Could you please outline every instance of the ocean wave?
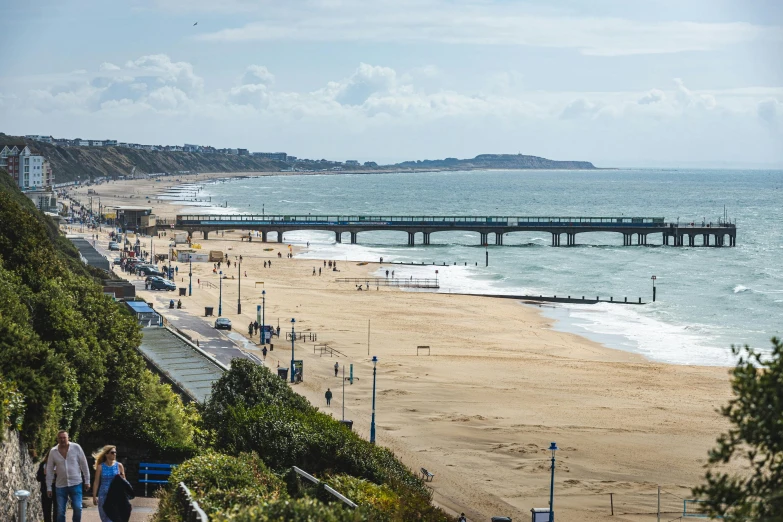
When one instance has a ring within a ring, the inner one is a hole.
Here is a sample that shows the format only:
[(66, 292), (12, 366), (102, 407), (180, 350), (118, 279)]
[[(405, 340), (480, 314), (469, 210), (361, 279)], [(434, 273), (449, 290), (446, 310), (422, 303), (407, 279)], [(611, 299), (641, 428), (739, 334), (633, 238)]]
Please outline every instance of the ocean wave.
[(736, 285), (733, 290), (733, 293), (741, 293), (746, 292), (751, 290), (747, 287), (743, 285)]

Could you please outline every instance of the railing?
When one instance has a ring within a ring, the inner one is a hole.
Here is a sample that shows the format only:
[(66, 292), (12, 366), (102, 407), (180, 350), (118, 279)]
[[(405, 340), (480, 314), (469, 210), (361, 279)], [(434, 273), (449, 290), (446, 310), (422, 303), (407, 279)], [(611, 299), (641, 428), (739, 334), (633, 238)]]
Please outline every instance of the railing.
[[(324, 484), (324, 489), (352, 509), (358, 508), (357, 504), (352, 501), (326, 484)], [(295, 473), (316, 485), (320, 484), (320, 481), (311, 475), (297, 467), (293, 465), (292, 469)]]
[(177, 215), (176, 219), (177, 225), (271, 225), (348, 226), (531, 226), (624, 226), (661, 227), (665, 226), (664, 217), (591, 217), (569, 216), (546, 217), (542, 216), (362, 216), (350, 215), (346, 216), (332, 215), (243, 215)]
[(338, 278), (335, 282), (342, 283), (352, 283), (362, 285), (367, 285), (367, 289), (372, 286), (381, 286), (401, 288), (432, 288), (436, 289), (440, 288), (438, 279), (424, 278), (382, 278)]
[(205, 512), (199, 507), (198, 502), (194, 501), (190, 491), (183, 482), (180, 482), (175, 493), (176, 498), (184, 513), (184, 522), (210, 522)]

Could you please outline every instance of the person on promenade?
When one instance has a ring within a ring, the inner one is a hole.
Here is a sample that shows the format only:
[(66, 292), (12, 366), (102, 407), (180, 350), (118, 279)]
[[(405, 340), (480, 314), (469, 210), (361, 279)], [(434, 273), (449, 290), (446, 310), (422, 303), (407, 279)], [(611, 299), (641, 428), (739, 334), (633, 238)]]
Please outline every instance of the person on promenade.
[(332, 393), (328, 387), (325, 395), (327, 406), (330, 406), (330, 404), (332, 397)]
[(56, 517), (56, 497), (50, 498), (47, 492), (47, 483), (51, 485), (54, 481), (54, 477), (49, 478), (46, 474), (46, 467), (49, 455), (47, 452), (44, 456), (43, 462), (41, 462), (37, 471), (36, 478), (40, 484), (42, 509), (43, 509), (44, 522), (53, 522), (53, 513)]
[(267, 348), (264, 346), (262, 349), (263, 360), (265, 360), (267, 353)]
[(338, 362), (335, 362), (334, 366), (334, 370), (335, 376), (336, 378), (338, 376), (339, 364)]
[[(57, 469), (54, 491), (57, 505), (57, 513), (56, 522), (66, 522), (66, 502), (70, 498), (73, 510), (73, 522), (81, 522), (83, 485), (89, 488), (90, 475), (87, 460), (83, 450), (77, 443), (70, 442), (67, 430), (60, 430), (57, 435), (58, 444), (50, 450), (47, 460), (46, 477), (55, 477), (54, 470)], [(47, 496), (52, 497), (52, 483), (47, 480)]]
[(460, 517), (458, 518), (458, 522), (467, 522), (467, 519), (464, 513), (461, 513)]
[(250, 322), (248, 328), (248, 335), (252, 337), (254, 329), (253, 324), (254, 323)]
[(95, 476), (92, 489), (93, 504), (98, 506), (99, 514), (102, 522), (112, 522), (104, 511), (104, 503), (112, 481), (117, 474), (125, 479), (125, 473), (123, 465), (116, 461), (117, 452), (116, 446), (110, 445), (106, 445), (93, 454), (95, 461)]

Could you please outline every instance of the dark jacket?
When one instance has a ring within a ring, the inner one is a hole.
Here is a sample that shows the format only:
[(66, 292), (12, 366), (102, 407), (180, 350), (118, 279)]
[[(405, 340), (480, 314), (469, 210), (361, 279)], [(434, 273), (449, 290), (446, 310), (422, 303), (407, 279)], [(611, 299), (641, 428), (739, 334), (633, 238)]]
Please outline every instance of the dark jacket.
[(106, 498), (103, 505), (103, 509), (107, 517), (113, 522), (128, 522), (132, 511), (132, 507), (129, 501), (135, 497), (131, 484), (119, 475), (116, 475), (113, 479), (108, 490)]

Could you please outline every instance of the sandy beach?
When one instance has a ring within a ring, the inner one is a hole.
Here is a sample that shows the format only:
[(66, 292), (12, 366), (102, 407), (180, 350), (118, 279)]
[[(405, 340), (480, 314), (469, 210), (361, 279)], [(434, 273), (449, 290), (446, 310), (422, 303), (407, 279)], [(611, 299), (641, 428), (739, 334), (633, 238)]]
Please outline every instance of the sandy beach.
[[(377, 441), (390, 448), (415, 471), (424, 466), (436, 475), (430, 485), (435, 503), (454, 513), (465, 512), (471, 521), (486, 521), (492, 516), (509, 516), (516, 520), (529, 520), (531, 508), (548, 506), (550, 478), (549, 443), (558, 442), (554, 505), (558, 522), (608, 520), (613, 501), (615, 521), (655, 521), (657, 487), (661, 485), (662, 520), (672, 520), (682, 513), (682, 501), (701, 480), (708, 450), (727, 425), (715, 410), (730, 398), (728, 368), (670, 365), (651, 362), (633, 353), (609, 349), (579, 336), (556, 331), (535, 307), (504, 299), (395, 290), (382, 287), (357, 292), (356, 284), (335, 282), (337, 278), (365, 278), (376, 272), (381, 265), (338, 260), (339, 273), (324, 268), (324, 260), (287, 259), (288, 244), (241, 241), (239, 231), (227, 231), (204, 242), (198, 235), (193, 239), (204, 251), (220, 250), (229, 255), (232, 267), (220, 266), (229, 278), (223, 280), (223, 315), (234, 323), (233, 336), (247, 336), (247, 324), (255, 319), (262, 289), (266, 291), (265, 321), (289, 332), (294, 317), (296, 330), (317, 333), (317, 342), (295, 342), (296, 358), (304, 360), (304, 381), (293, 388), (332, 416), (354, 420), (355, 431), (368, 438), (371, 414), (372, 356), (377, 356)], [(150, 205), (159, 217), (173, 217), (183, 206), (158, 200), (154, 196), (176, 182), (166, 178), (161, 182), (127, 180), (91, 187), (104, 205)], [(202, 317), (206, 306), (218, 306), (218, 278), (211, 263), (193, 263), (193, 296), (182, 298), (185, 310)], [(265, 360), (270, 368), (290, 365), (291, 345), (282, 334)], [(345, 385), (345, 402), (342, 397), (343, 379), (334, 376), (334, 363), (353, 365), (356, 381)], [(173, 294), (141, 290), (140, 295), (163, 309)], [(188, 286), (188, 264), (178, 265), (177, 286)], [(313, 345), (326, 344), (344, 356), (320, 356)], [(237, 314), (239, 255), (242, 259), (241, 315)], [(168, 237), (153, 239), (157, 253), (168, 252)], [(181, 176), (178, 184), (205, 180), (207, 176)], [(335, 395), (328, 409), (323, 396), (328, 386)], [(261, 356), (257, 336), (246, 347)], [(71, 192), (85, 204), (87, 187)], [(430, 345), (430, 355), (417, 355), (417, 345)], [(109, 238), (103, 232), (98, 242), (105, 245)], [(141, 240), (148, 250), (150, 237)]]

